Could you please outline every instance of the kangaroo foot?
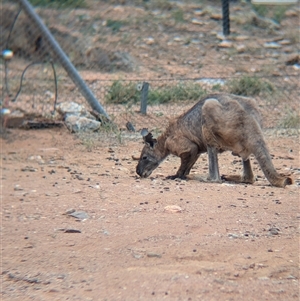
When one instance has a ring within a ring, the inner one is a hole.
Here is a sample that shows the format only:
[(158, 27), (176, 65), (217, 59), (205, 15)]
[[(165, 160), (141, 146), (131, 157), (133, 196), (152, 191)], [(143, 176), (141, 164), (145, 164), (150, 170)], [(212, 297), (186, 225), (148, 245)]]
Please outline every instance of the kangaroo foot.
[(255, 179), (253, 178), (250, 179), (240, 175), (222, 175), (221, 178), (223, 180), (231, 182), (242, 183), (253, 184), (255, 181)]
[(281, 175), (277, 177), (275, 178), (277, 179), (272, 179), (272, 182), (270, 181), (273, 186), (280, 187), (284, 188), (286, 185), (292, 185), (293, 183), (293, 182), (292, 178), (285, 176)]
[(213, 179), (209, 177), (207, 178), (207, 182), (216, 183), (222, 183), (222, 179), (220, 178), (215, 178)]

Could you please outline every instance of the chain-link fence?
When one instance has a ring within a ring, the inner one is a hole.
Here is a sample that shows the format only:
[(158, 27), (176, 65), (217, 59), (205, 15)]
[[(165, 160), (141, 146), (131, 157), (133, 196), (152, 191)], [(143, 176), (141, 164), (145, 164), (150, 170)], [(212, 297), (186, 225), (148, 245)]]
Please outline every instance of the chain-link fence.
[[(222, 24), (221, 5), (218, 1), (211, 1), (175, 3), (164, 0), (151, 2), (135, 1), (121, 3), (91, 0), (47, 1), (37, 0), (30, 3), (38, 6), (34, 9), (72, 63), (92, 94), (99, 101), (100, 106), (119, 127), (125, 129), (128, 121), (137, 129), (144, 127), (155, 128), (163, 128), (170, 118), (178, 115), (198, 100), (202, 95), (212, 92), (228, 92), (256, 97), (263, 111), (266, 126), (298, 126), (299, 118), (299, 34), (297, 26), (299, 19), (299, 7), (273, 8), (272, 18), (268, 17), (269, 9), (262, 17), (250, 5), (236, 1), (231, 8), (231, 36), (226, 38), (222, 34)], [(69, 72), (50, 46), (44, 33), (36, 24), (20, 4), (21, 0), (2, 2), (1, 35), (1, 50), (12, 50), (13, 57), (2, 61), (0, 66), (2, 97), (2, 106), (25, 112), (28, 117), (59, 118), (58, 114), (52, 115), (56, 103), (67, 101), (80, 103), (91, 109), (86, 97), (78, 83), (70, 78)], [(149, 83), (149, 90), (145, 97), (144, 83)], [(145, 98), (147, 102), (147, 114), (140, 114), (141, 108), (145, 111)]]

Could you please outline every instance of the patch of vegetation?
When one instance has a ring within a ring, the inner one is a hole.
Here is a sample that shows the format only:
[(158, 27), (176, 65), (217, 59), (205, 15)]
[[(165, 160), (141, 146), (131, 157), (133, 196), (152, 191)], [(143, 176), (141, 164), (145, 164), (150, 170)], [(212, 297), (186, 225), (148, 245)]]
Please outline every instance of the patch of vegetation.
[(274, 86), (270, 83), (257, 77), (243, 76), (245, 77), (243, 77), (239, 79), (234, 79), (228, 82), (227, 85), (230, 93), (238, 95), (249, 96), (256, 96), (262, 94), (262, 93), (272, 95), (275, 91), (275, 90)]
[(279, 5), (274, 12), (273, 16), (273, 20), (280, 24), (283, 19), (285, 16), (286, 10), (287, 12), (288, 7), (286, 6)]
[(180, 83), (176, 85), (169, 87), (164, 87), (158, 88), (154, 90), (149, 91), (148, 99), (148, 103), (151, 104), (160, 104), (165, 103), (182, 101), (189, 100), (196, 100), (198, 99), (206, 93), (206, 91), (201, 88), (199, 84), (195, 83)]
[(71, 8), (83, 8), (87, 6), (85, 0), (63, 0), (65, 1), (57, 0), (29, 0), (30, 2), (33, 6), (48, 7), (56, 8), (60, 9)]
[(118, 104), (126, 104), (130, 102), (135, 103), (137, 103), (140, 99), (140, 93), (137, 89), (136, 84), (132, 82), (128, 83), (124, 83), (118, 80), (113, 82), (106, 95), (106, 101), (107, 103)]
[(182, 9), (178, 9), (172, 12), (172, 16), (176, 23), (181, 23), (185, 22), (184, 15), (184, 11)]
[(267, 17), (272, 19), (279, 24), (280, 24), (283, 19), (285, 16), (285, 12), (287, 11), (288, 7), (288, 6), (283, 5), (279, 5), (274, 7), (267, 5), (252, 5), (253, 10), (260, 16), (265, 17)]
[(124, 27), (125, 23), (123, 21), (117, 20), (108, 19), (106, 25), (107, 27), (111, 28), (113, 32), (118, 32), (123, 25)]
[(292, 110), (288, 111), (286, 115), (282, 120), (279, 125), (283, 128), (299, 128), (300, 126), (300, 117), (297, 111), (290, 111)]
[[(152, 89), (150, 87), (148, 94), (148, 104), (152, 105), (155, 104), (163, 104), (171, 102), (175, 102), (189, 100), (197, 100), (207, 92), (196, 83), (182, 83), (172, 86), (164, 87), (160, 87)], [(116, 104), (123, 104), (138, 103), (141, 98), (141, 92), (137, 90), (136, 84), (132, 82), (128, 83), (124, 83), (121, 81), (114, 81), (107, 94), (106, 95), (106, 102)]]
[(259, 15), (263, 17), (267, 17), (266, 16), (268, 12), (268, 6), (264, 5), (252, 5), (253, 10)]
[(212, 91), (216, 92), (217, 91), (218, 92), (222, 90), (222, 85), (220, 84), (216, 84), (212, 86)]
[(152, 9), (171, 10), (173, 8), (174, 4), (173, 4), (168, 0), (153, 0), (148, 3), (147, 3), (146, 7)]

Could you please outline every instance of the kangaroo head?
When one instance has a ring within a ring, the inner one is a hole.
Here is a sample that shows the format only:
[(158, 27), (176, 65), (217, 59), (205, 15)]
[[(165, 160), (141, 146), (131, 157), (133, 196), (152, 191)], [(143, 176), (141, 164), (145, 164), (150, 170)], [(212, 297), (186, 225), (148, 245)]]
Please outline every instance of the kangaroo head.
[(149, 176), (152, 172), (153, 170), (157, 168), (161, 161), (161, 157), (160, 152), (157, 148), (157, 140), (153, 138), (152, 134), (145, 129), (143, 129), (141, 133), (145, 144), (142, 150), (140, 158), (138, 164), (136, 168), (136, 171), (138, 175), (145, 178)]

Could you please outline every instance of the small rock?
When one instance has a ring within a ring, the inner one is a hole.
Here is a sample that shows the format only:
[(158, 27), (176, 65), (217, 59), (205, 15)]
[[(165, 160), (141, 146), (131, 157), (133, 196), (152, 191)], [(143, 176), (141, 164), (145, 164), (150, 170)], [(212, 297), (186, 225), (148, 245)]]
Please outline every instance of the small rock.
[(126, 124), (126, 127), (128, 131), (135, 132), (135, 128), (132, 123), (128, 121)]
[(176, 205), (169, 205), (165, 207), (164, 210), (164, 211), (172, 213), (178, 213), (182, 212), (182, 208)]
[(287, 39), (285, 39), (278, 42), (282, 45), (290, 45), (291, 43), (291, 41)]
[(176, 38), (175, 36), (173, 40), (176, 42), (180, 42), (184, 40), (180, 37), (176, 36)]
[(101, 125), (101, 122), (84, 117), (81, 117), (73, 115), (69, 115), (65, 120), (65, 123), (68, 129), (72, 132), (82, 132), (95, 131), (99, 129)]
[(202, 16), (207, 12), (201, 9), (196, 9), (194, 12), (195, 15), (198, 16)]
[(71, 208), (67, 210), (65, 210), (67, 211), (63, 214), (68, 215), (76, 211), (75, 209)]
[(156, 42), (155, 41), (153, 37), (147, 37), (149, 38), (145, 38), (144, 41), (147, 45), (152, 45)]
[(34, 161), (40, 164), (43, 164), (44, 162), (44, 161), (40, 155), (33, 155), (29, 157), (28, 158), (29, 161)]
[(65, 102), (59, 103), (56, 107), (57, 111), (61, 114), (63, 115), (68, 114), (76, 114), (81, 113), (86, 111), (85, 107), (84, 106), (74, 102), (71, 102), (67, 101), (69, 102)]
[(259, 277), (258, 280), (263, 280), (264, 281), (269, 280), (269, 277), (265, 276), (261, 277)]
[(196, 44), (196, 45), (200, 43), (201, 42), (197, 39), (192, 39), (191, 42), (192, 44)]
[(84, 220), (89, 218), (89, 216), (86, 212), (82, 211), (75, 211), (68, 214), (68, 215), (75, 218), (79, 220)]
[(280, 230), (278, 229), (279, 228), (273, 227), (269, 229), (269, 233), (272, 235), (278, 235)]
[(204, 22), (201, 21), (195, 18), (194, 17), (191, 21), (192, 24), (199, 25), (204, 25)]
[(300, 70), (300, 64), (295, 64), (294, 66), (293, 64), (293, 69), (296, 70)]
[(157, 258), (161, 258), (163, 256), (161, 254), (153, 253), (147, 253), (147, 257), (151, 258), (155, 258), (156, 257)]
[(132, 253), (132, 256), (137, 259), (143, 258), (143, 254), (136, 253)]
[(218, 44), (218, 47), (223, 48), (230, 48), (234, 45), (233, 44), (232, 42), (227, 40), (223, 40), (222, 42)]
[(228, 233), (228, 237), (231, 238), (235, 239), (239, 238), (239, 235), (232, 233)]
[(238, 53), (240, 53), (245, 52), (246, 48), (247, 47), (243, 44), (239, 44), (241, 45), (236, 45), (235, 47)]
[(20, 187), (21, 186), (17, 184), (14, 186), (14, 191), (21, 191), (24, 189)]
[(65, 228), (64, 233), (81, 233), (81, 231), (76, 229), (66, 229)]
[(286, 11), (285, 14), (286, 17), (297, 17), (299, 13), (298, 12), (298, 11), (294, 9), (290, 9)]
[(222, 18), (222, 14), (218, 13), (212, 13), (210, 16), (211, 19), (216, 20), (222, 20), (223, 16)]
[(266, 44), (265, 42), (263, 46), (268, 49), (276, 49), (281, 48), (281, 45), (279, 43), (275, 42), (267, 42)]
[(38, 170), (35, 168), (26, 166), (26, 167), (21, 169), (21, 171), (26, 172), (35, 172)]
[(249, 37), (245, 35), (239, 35), (241, 36), (236, 36), (234, 39), (237, 41), (244, 41), (249, 39)]

